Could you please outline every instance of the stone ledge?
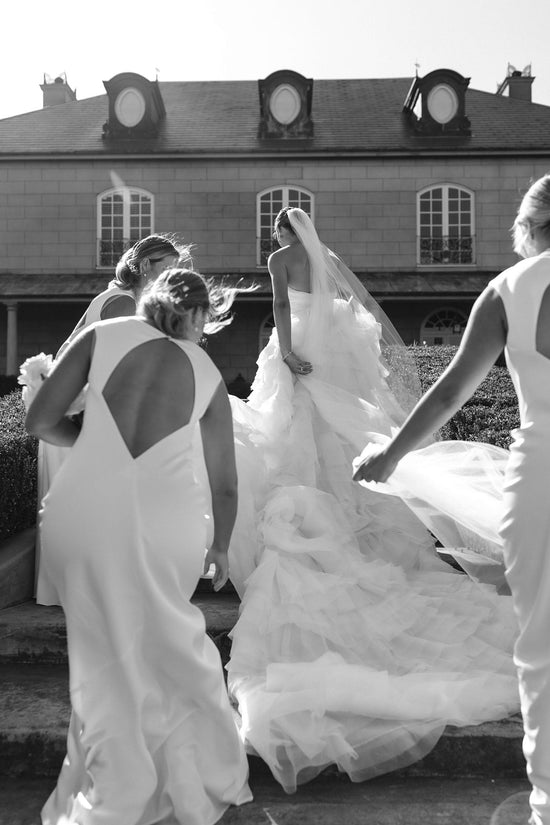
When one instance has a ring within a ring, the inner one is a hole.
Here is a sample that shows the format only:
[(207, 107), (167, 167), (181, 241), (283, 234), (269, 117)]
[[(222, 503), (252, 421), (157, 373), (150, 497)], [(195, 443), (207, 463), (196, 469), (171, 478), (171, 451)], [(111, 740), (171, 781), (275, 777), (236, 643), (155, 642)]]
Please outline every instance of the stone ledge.
[(35, 547), (35, 540), (36, 532), (35, 528), (31, 527), (0, 542), (0, 610), (7, 607), (20, 603), (32, 598), (34, 593)]
[[(38, 605), (32, 599), (0, 611), (0, 664), (14, 662), (51, 664), (67, 662), (65, 618), (61, 607)], [(239, 608), (239, 600), (235, 592), (215, 593), (211, 590), (197, 591), (191, 602), (201, 609), (205, 617), (207, 632), (217, 645), (226, 664), (229, 653), (229, 643), (227, 635), (237, 621)]]
[[(19, 776), (55, 776), (65, 755), (65, 740), (70, 711), (68, 691), (68, 669), (64, 666), (57, 666), (13, 664), (3, 666), (3, 690), (0, 696), (0, 775)], [(502, 721), (461, 728), (448, 727), (433, 751), (420, 761), (405, 769), (395, 772), (394, 776), (435, 776), (524, 777), (525, 765), (521, 747), (523, 734), (521, 719), (516, 716)], [(261, 760), (254, 760), (256, 771), (269, 771)], [(328, 768), (327, 775), (338, 773), (335, 768)]]

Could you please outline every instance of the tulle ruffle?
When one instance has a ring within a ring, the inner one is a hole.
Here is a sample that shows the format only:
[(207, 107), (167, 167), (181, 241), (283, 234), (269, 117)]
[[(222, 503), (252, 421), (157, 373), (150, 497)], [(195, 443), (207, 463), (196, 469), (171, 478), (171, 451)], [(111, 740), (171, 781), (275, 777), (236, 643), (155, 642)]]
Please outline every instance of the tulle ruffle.
[(240, 618), (234, 629), (229, 684), (243, 718), (242, 734), (249, 747), (269, 764), (277, 780), (289, 791), (333, 762), (357, 781), (406, 765), (430, 751), (447, 724), (466, 725), (507, 716), (517, 709), (517, 683), (510, 652), (516, 627), (507, 598), (496, 596), (493, 588), (476, 585), (444, 564), (439, 570), (408, 571), (379, 559), (366, 562), (334, 497), (306, 487), (277, 489), (269, 498), (263, 513), (260, 540), (264, 549), (262, 559), (246, 583)]
[[(503, 494), (509, 457), (508, 451), (488, 444), (457, 441), (441, 441), (410, 453), (401, 460), (386, 483), (360, 482), (364, 487), (372, 492), (399, 497), (439, 540), (446, 550), (473, 579), (505, 588), (505, 568), (500, 527), (504, 513)], [(352, 463), (356, 470), (373, 450), (374, 445), (369, 444)]]
[[(292, 294), (292, 338), (295, 351), (315, 364), (312, 375), (295, 379), (281, 358), (275, 333), (260, 357), (257, 376), (248, 403), (233, 399), (240, 492), (239, 513), (230, 550), (230, 574), (243, 600), (239, 620), (233, 631), (228, 683), (242, 716), (242, 735), (249, 749), (262, 757), (288, 792), (334, 762), (356, 782), (409, 764), (430, 752), (447, 724), (466, 725), (502, 718), (518, 709), (518, 691), (511, 653), (517, 629), (509, 597), (498, 596), (494, 587), (475, 583), (438, 558), (433, 538), (417, 516), (398, 497), (362, 487), (352, 481), (351, 462), (368, 439), (380, 444), (394, 432), (395, 421), (388, 412), (393, 402), (378, 357), (377, 324), (338, 305), (335, 309), (330, 351), (318, 365), (307, 340), (308, 295)], [(352, 389), (361, 386), (364, 398)]]

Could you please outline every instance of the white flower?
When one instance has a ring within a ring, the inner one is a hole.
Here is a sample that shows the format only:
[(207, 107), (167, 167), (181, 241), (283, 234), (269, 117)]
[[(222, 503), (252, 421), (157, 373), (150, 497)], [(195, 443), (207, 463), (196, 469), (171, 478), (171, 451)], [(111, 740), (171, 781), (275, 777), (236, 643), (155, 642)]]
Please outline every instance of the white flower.
[(42, 383), (48, 375), (53, 366), (53, 356), (42, 352), (26, 360), (20, 367), (20, 375), (17, 382), (23, 386), (22, 397), (26, 409), (28, 410)]

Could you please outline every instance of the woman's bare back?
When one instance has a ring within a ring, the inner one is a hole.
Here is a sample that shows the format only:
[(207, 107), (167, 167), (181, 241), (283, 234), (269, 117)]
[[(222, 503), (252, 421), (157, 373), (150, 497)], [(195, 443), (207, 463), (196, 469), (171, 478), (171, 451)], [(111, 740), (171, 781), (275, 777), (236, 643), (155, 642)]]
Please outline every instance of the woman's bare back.
[(188, 356), (173, 342), (166, 338), (161, 338), (138, 345), (130, 350), (115, 367), (103, 390), (103, 396), (119, 431), (134, 459), (165, 437), (188, 423), (193, 410), (195, 390), (193, 370)]
[(301, 243), (294, 243), (290, 245), (282, 248), (276, 253), (285, 267), (287, 272), (287, 282), (289, 287), (295, 290), (306, 292), (310, 292), (311, 288), (309, 262), (307, 254)]

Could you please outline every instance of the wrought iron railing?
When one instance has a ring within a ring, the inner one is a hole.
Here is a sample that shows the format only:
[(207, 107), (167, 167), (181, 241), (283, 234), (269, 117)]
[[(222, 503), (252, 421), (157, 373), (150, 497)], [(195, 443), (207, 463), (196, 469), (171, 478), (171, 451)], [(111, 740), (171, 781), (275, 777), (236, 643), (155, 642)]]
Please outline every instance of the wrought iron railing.
[(116, 266), (120, 258), (126, 249), (128, 249), (132, 242), (126, 239), (114, 240), (106, 240), (99, 238), (97, 240), (97, 266), (101, 268), (108, 268)]
[(276, 240), (271, 238), (257, 238), (258, 252), (258, 262), (260, 266), (266, 266), (268, 258), (272, 252), (280, 248)]
[(471, 235), (467, 236), (457, 237), (446, 236), (430, 237), (418, 237), (418, 244), (419, 253), (418, 260), (421, 265), (457, 265), (471, 264), (475, 262), (475, 236)]

